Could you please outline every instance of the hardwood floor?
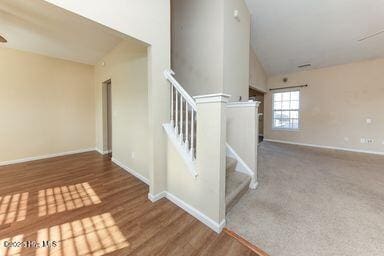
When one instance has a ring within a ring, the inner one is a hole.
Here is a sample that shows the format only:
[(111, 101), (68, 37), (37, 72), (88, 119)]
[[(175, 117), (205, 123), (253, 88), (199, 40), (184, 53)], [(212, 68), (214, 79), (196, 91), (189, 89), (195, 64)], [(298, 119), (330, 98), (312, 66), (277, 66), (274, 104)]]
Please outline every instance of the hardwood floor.
[[(232, 255), (258, 255), (224, 232), (218, 235), (166, 199), (153, 203), (147, 199), (148, 186), (111, 162), (108, 157), (94, 152), (80, 154), (0, 167), (0, 255), (32, 255), (45, 256), (49, 255), (66, 256), (95, 255)], [(34, 248), (32, 242), (27, 245), (26, 241), (39, 241), (41, 248)], [(22, 240), (27, 248), (17, 247)], [(14, 242), (14, 247), (7, 248), (10, 241)], [(42, 241), (48, 241), (43, 245), (51, 245), (42, 247)]]

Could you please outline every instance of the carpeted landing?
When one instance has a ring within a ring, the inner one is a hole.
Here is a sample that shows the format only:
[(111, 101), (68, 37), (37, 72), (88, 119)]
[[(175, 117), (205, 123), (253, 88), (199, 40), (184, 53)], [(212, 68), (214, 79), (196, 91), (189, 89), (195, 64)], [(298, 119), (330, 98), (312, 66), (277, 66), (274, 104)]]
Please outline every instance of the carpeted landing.
[(379, 156), (313, 148), (267, 142), (263, 142), (259, 148), (259, 187), (255, 190), (249, 190), (227, 215), (227, 227), (232, 230), (273, 256), (349, 256), (353, 255), (366, 256), (384, 256), (384, 156)]

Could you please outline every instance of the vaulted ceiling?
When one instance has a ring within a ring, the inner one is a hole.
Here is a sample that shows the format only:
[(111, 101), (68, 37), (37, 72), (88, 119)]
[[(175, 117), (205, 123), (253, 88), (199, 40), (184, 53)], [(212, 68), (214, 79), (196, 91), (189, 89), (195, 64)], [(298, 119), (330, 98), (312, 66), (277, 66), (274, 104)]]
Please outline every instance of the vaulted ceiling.
[(384, 30), (384, 0), (291, 0), (287, 1), (281, 0), (245, 0), (252, 14), (252, 45), (256, 52), (259, 59), (268, 75), (282, 74), (301, 70), (297, 66), (309, 63), (313, 66), (304, 69), (318, 68), (375, 58), (384, 57), (384, 32), (375, 36), (362, 41), (360, 39)]
[(0, 35), (7, 39), (8, 43), (4, 44), (0, 44), (0, 47), (7, 47), (41, 54), (49, 56), (78, 62), (88, 64), (94, 64), (119, 43), (123, 37), (121, 34), (81, 17), (61, 9), (46, 2), (41, 0), (0, 0)]

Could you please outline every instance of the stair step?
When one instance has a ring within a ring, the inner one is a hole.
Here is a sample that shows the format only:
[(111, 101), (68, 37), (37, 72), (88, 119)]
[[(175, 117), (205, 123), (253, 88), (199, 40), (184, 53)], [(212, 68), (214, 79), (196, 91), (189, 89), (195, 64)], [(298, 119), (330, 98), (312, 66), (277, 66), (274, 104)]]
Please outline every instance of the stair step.
[(234, 172), (236, 168), (237, 162), (237, 160), (233, 158), (229, 157), (227, 157), (226, 160), (226, 167), (227, 173), (227, 177), (230, 172)]
[(243, 173), (239, 172), (235, 170), (237, 164), (237, 160), (229, 157), (227, 157), (226, 176), (226, 207), (227, 213), (233, 207), (248, 190), (251, 181), (251, 177)]

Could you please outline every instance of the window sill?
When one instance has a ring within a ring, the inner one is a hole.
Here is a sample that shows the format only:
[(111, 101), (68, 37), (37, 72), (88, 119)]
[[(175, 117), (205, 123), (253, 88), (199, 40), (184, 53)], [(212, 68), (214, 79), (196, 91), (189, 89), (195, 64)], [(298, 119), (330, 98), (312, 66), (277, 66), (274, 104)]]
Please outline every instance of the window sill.
[(296, 129), (282, 128), (272, 128), (272, 131), (282, 131), (295, 132), (299, 132), (300, 130), (300, 128)]

